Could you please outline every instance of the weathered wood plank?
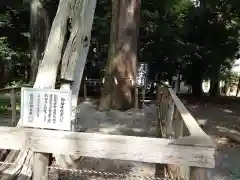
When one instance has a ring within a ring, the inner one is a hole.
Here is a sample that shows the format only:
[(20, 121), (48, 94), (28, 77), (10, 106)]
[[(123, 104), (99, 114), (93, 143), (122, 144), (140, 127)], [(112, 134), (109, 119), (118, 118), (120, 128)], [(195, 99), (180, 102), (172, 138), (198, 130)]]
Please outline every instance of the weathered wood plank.
[[(78, 96), (82, 79), (84, 69), (90, 44), (92, 26), (96, 4), (96, 0), (74, 0), (72, 5), (71, 20), (71, 32), (64, 55), (62, 61), (61, 74), (61, 78), (69, 82), (65, 84), (61, 84), (61, 89), (72, 89), (72, 107), (71, 120), (72, 126), (71, 131), (75, 131), (76, 116), (77, 112), (77, 108)], [(74, 166), (74, 160), (80, 157), (72, 157), (74, 156), (62, 158), (58, 155), (54, 154), (55, 158), (57, 164), (62, 167), (66, 167), (66, 158), (71, 162), (71, 166)]]
[(182, 118), (182, 119), (186, 125), (191, 135), (196, 136), (200, 136), (208, 138), (207, 134), (204, 132), (198, 124), (197, 122), (190, 113), (180, 100), (176, 95), (174, 91), (170, 88), (168, 88), (168, 90), (170, 94), (172, 99), (173, 99), (174, 103)]
[(191, 167), (190, 170), (191, 168), (190, 173), (190, 180), (210, 180), (210, 177), (208, 175), (209, 172), (208, 169), (203, 168)]
[[(179, 112), (175, 107), (174, 115), (174, 119), (173, 123), (175, 135), (176, 138), (181, 138), (185, 136), (189, 135), (189, 133)], [(169, 169), (168, 169), (171, 175), (172, 177), (173, 175), (173, 179), (181, 179), (188, 180), (190, 179), (189, 175), (189, 171), (190, 167), (186, 166), (183, 166), (169, 165)], [(184, 139), (188, 139), (188, 136), (187, 138)]]
[[(59, 3), (55, 18), (54, 18), (51, 29), (45, 49), (44, 55), (41, 64), (39, 65), (38, 72), (36, 78), (36, 80), (33, 87), (35, 88), (39, 88), (54, 89), (55, 87), (56, 80), (58, 68), (62, 55), (62, 51), (64, 47), (64, 41), (68, 26), (68, 21), (70, 10), (71, 1), (60, 0)], [(48, 178), (45, 175), (45, 178), (44, 178), (42, 173), (48, 170), (46, 167), (48, 164), (45, 154), (35, 153), (34, 152), (33, 160), (34, 171), (33, 175), (33, 179), (36, 180), (45, 180)], [(48, 174), (44, 173), (44, 175)]]
[(129, 136), (111, 135), (87, 133), (81, 133), (61, 131), (19, 128), (1, 127), (0, 130), (0, 148), (7, 149), (25, 150), (27, 149), (36, 152), (84, 156), (100, 158), (115, 159), (128, 160), (153, 163), (159, 163), (203, 167), (214, 167), (215, 160), (214, 156), (215, 152), (215, 148), (211, 147), (191, 146), (177, 145), (178, 140), (163, 139), (157, 138), (139, 137)]
[[(48, 153), (44, 153), (39, 156), (39, 154), (35, 154), (34, 160), (33, 158), (33, 163), (34, 164), (38, 164), (38, 166), (33, 166), (33, 180), (43, 180), (48, 179), (48, 167), (47, 168), (46, 163), (48, 166), (49, 161), (49, 155)], [(39, 167), (39, 163), (41, 167), (45, 167), (44, 168), (38, 169)], [(38, 161), (36, 162), (34, 162), (34, 161)]]

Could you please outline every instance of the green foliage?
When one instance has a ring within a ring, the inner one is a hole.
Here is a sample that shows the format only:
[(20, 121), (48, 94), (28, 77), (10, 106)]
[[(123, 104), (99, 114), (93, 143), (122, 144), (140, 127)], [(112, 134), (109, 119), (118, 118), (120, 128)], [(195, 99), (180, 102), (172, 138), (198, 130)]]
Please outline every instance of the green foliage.
[[(182, 74), (184, 79), (191, 84), (195, 84), (196, 80), (209, 79), (225, 79), (228, 75), (235, 59), (239, 57), (240, 7), (240, 1), (236, 0), (200, 0), (200, 6), (196, 6), (191, 0), (141, 0), (141, 17), (139, 33), (139, 60), (144, 61), (149, 63), (150, 70), (149, 77), (153, 80), (158, 73), (160, 79), (164, 80), (170, 79), (177, 73)], [(24, 71), (29, 67), (29, 4), (20, 1), (8, 0), (10, 1), (2, 0), (0, 4), (0, 60), (12, 74), (15, 80), (23, 79)], [(111, 18), (111, 0), (98, 0), (94, 20), (91, 43), (85, 74), (93, 78), (97, 78), (102, 75), (107, 60)], [(58, 0), (44, 0), (44, 7), (51, 9), (57, 9)], [(54, 13), (50, 17), (54, 18)]]
[(7, 39), (7, 37), (0, 37), (0, 61), (6, 71), (10, 71), (12, 69), (13, 59), (18, 57), (18, 53), (16, 53), (13, 49), (12, 50), (9, 46)]
[(184, 79), (188, 81), (191, 85), (197, 79), (217, 78), (230, 70), (233, 64), (233, 61), (238, 57), (239, 41), (239, 17), (240, 9), (234, 8), (239, 6), (232, 6), (240, 4), (233, 0), (222, 0), (221, 2), (213, 0), (209, 1), (206, 3), (202, 1), (199, 7), (194, 5), (191, 1), (185, 0), (153, 1), (144, 0), (143, 2), (143, 6), (140, 33), (141, 43), (141, 61), (146, 61), (150, 62), (150, 78), (154, 78), (157, 73), (159, 74), (159, 78), (163, 80), (167, 79), (171, 80), (172, 76), (178, 73), (182, 74)]
[(3, 5), (0, 8), (0, 35), (1, 33), (0, 40), (0, 63), (2, 66), (0, 69), (0, 74), (4, 80), (0, 81), (0, 87), (12, 80), (23, 79), (27, 66), (28, 68), (29, 58), (28, 50), (29, 48), (29, 14), (25, 5), (18, 3), (14, 3), (11, 1), (2, 1)]

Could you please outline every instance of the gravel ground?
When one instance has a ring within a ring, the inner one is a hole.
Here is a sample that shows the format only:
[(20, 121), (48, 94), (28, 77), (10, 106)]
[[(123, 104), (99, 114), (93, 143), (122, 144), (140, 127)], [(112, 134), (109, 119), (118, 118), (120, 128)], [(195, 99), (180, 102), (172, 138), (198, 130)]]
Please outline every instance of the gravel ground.
[(187, 107), (206, 133), (216, 139), (218, 143), (217, 145), (216, 162), (216, 168), (211, 170), (210, 173), (212, 180), (240, 180), (240, 144), (226, 137), (220, 132), (218, 127), (222, 127), (235, 130), (236, 126), (240, 127), (240, 112), (239, 110), (240, 106), (240, 102), (232, 100), (228, 102), (224, 102), (213, 104), (210, 102), (201, 102), (196, 103), (187, 101), (183, 101)]
[[(112, 111), (104, 112), (96, 111), (96, 106), (89, 102), (84, 102), (79, 105), (80, 112), (78, 115), (78, 121), (76, 125), (77, 131), (86, 132), (95, 132), (99, 133), (119, 135), (140, 136), (155, 137), (156, 132), (155, 129), (154, 122), (156, 118), (156, 109), (154, 105), (145, 106), (143, 110), (130, 109), (130, 110), (123, 112), (111, 110)], [(153, 164), (128, 161), (115, 160), (101, 159), (92, 158), (88, 157), (84, 157), (79, 164), (78, 169), (82, 169), (91, 170), (98, 172), (108, 172), (108, 175), (99, 173), (100, 174), (92, 174), (87, 173), (87, 178), (86, 175), (81, 175), (71, 172), (65, 175), (61, 174), (60, 179), (66, 179), (66, 176), (72, 180), (79, 179), (96, 179), (100, 180), (107, 179), (111, 180), (116, 179), (128, 180), (143, 179), (147, 178), (154, 177), (155, 171), (155, 165)]]

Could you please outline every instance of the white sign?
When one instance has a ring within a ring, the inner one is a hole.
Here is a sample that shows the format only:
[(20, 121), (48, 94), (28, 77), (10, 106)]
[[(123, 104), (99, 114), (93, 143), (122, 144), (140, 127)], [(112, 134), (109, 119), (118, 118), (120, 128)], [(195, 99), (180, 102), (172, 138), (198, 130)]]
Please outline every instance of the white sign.
[(142, 86), (146, 85), (146, 80), (148, 72), (148, 64), (146, 63), (140, 63), (137, 71), (137, 81), (136, 81), (138, 86)]
[(50, 129), (67, 130), (71, 130), (71, 91), (58, 89), (45, 89), (25, 88), (21, 88), (21, 126), (28, 127), (34, 127)]

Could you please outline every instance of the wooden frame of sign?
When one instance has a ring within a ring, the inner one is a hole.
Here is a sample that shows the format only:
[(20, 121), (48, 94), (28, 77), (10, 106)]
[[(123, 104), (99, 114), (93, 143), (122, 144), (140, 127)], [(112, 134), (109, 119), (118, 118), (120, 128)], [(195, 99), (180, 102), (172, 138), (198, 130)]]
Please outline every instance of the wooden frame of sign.
[(21, 126), (24, 127), (42, 128), (47, 129), (66, 130), (71, 131), (71, 95), (72, 94), (70, 90), (56, 89), (49, 89), (27, 88), (22, 88), (21, 91)]

